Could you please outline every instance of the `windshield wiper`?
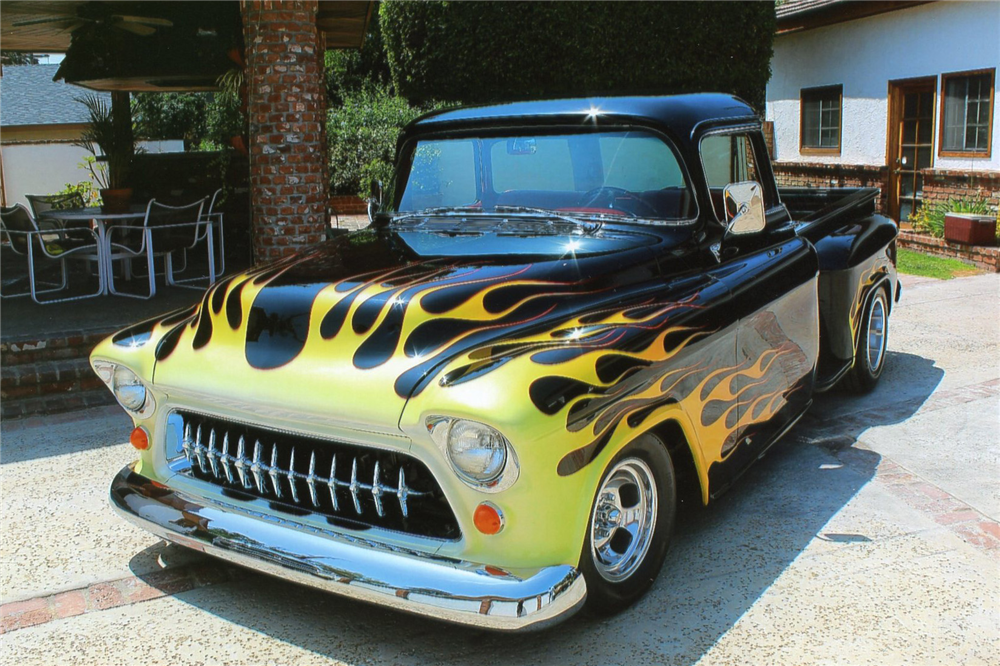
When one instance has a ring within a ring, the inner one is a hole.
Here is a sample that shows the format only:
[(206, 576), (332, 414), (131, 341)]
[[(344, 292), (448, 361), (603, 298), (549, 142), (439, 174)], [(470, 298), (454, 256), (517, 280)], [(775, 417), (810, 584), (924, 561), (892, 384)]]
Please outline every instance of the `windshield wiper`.
[(454, 215), (458, 216), (472, 214), (483, 214), (484, 212), (481, 206), (473, 206), (447, 206), (427, 208), (418, 211), (408, 212), (393, 218), (392, 222), (397, 222), (417, 217), (434, 216), (441, 216), (446, 217)]
[(517, 205), (497, 205), (493, 208), (498, 212), (525, 213), (534, 214), (546, 217), (558, 219), (569, 222), (575, 225), (584, 227), (588, 231), (594, 231), (600, 228), (600, 221), (593, 225), (580, 218), (564, 214), (548, 209), (537, 208)]
[(492, 211), (486, 211), (480, 206), (452, 206), (434, 207), (406, 213), (393, 218), (391, 222), (395, 223), (422, 217), (461, 217), (471, 215), (486, 217), (493, 217), (503, 213), (517, 213), (546, 218), (551, 221), (553, 218), (564, 221), (583, 228), (587, 232), (597, 231), (602, 226), (600, 221), (589, 221), (573, 216), (547, 209), (516, 205), (495, 205)]

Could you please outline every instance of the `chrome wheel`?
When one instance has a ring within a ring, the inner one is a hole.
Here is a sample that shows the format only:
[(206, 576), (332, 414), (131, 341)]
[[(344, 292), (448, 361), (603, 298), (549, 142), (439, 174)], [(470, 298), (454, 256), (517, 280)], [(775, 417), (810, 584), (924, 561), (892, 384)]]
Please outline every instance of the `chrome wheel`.
[(887, 321), (884, 297), (881, 292), (874, 297), (867, 323), (867, 360), (871, 372), (877, 374), (882, 364), (886, 343)]
[(642, 563), (651, 544), (657, 517), (657, 491), (652, 471), (645, 461), (633, 457), (620, 461), (609, 471), (598, 492), (591, 523), (591, 553), (596, 570), (606, 581), (617, 582), (628, 579)]

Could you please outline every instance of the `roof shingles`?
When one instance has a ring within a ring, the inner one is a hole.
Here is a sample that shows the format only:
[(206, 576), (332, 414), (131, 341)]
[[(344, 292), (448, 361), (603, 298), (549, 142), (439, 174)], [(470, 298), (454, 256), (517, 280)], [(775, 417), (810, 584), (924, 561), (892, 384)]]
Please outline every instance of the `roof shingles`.
[[(86, 107), (76, 99), (90, 92), (61, 81), (55, 83), (52, 79), (60, 65), (43, 65), (3, 66), (3, 75), (0, 79), (0, 126), (44, 125), (86, 123), (89, 119)], [(110, 93), (99, 93), (107, 101), (110, 105)]]

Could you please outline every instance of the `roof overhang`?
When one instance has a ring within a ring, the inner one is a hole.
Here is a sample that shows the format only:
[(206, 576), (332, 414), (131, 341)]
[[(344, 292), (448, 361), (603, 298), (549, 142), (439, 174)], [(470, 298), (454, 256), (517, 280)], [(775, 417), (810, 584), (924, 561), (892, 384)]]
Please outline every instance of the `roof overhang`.
[(912, 1), (908, 0), (795, 0), (776, 7), (777, 35), (782, 35), (817, 28), (926, 4), (935, 0)]
[[(176, 91), (214, 90), (216, 78), (234, 65), (226, 56), (235, 41), (242, 41), (240, 12), (244, 2), (235, 0), (220, 0), (213, 2), (165, 2), (56, 0), (47, 2), (4, 0), (0, 20), (0, 33), (4, 50), (39, 53), (50, 52), (69, 52), (67, 67), (59, 71), (68, 82), (95, 90)], [(363, 45), (374, 3), (368, 0), (327, 1), (318, 2), (317, 27), (323, 34), (327, 49), (357, 49)], [(98, 33), (106, 43), (72, 63), (73, 35), (77, 34), (77, 42), (88, 33)], [(98, 57), (109, 53), (108, 47), (124, 50), (119, 59)]]

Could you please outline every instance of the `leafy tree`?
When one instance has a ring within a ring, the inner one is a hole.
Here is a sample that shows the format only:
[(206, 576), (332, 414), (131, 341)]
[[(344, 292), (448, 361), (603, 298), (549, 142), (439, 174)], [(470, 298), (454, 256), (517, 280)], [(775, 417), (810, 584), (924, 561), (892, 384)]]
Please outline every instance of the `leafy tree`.
[(376, 7), (361, 50), (330, 50), (325, 53), (325, 63), (327, 91), (332, 105), (339, 105), (343, 103), (345, 95), (357, 92), (367, 87), (376, 86), (385, 88), (391, 86), (391, 78), (388, 61), (383, 42), (378, 14)]
[(435, 98), (474, 103), (533, 98), (611, 94), (663, 94), (702, 91), (732, 92), (762, 110), (776, 22), (773, 2), (407, 2), (390, 0), (380, 6), (380, 23), (394, 85), (399, 93), (414, 101)]
[(333, 191), (342, 194), (356, 194), (366, 196), (372, 182), (378, 180), (387, 183), (391, 177), (396, 139), (404, 126), (426, 110), (409, 104), (404, 98), (394, 95), (385, 87), (369, 85), (358, 91), (346, 93), (342, 105), (329, 110), (327, 128), (331, 184)]
[(228, 147), (232, 137), (243, 135), (246, 130), (245, 116), (241, 109), (240, 99), (237, 95), (223, 92), (216, 94), (207, 106), (204, 121), (205, 134), (203, 138), (216, 147)]
[(231, 137), (243, 134), (245, 121), (238, 93), (228, 90), (213, 93), (135, 93), (132, 98), (132, 111), (138, 133), (146, 139), (155, 140), (184, 139), (186, 150), (215, 150), (229, 146)]
[(7, 66), (24, 65), (35, 65), (39, 64), (38, 58), (35, 54), (4, 50), (0, 52), (0, 64)]
[(197, 145), (207, 136), (206, 112), (212, 101), (212, 93), (139, 92), (132, 95), (132, 114), (137, 126), (137, 130), (140, 135), (151, 140), (184, 139), (186, 149)]

